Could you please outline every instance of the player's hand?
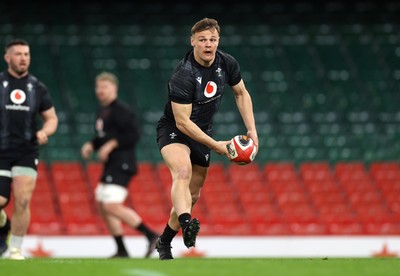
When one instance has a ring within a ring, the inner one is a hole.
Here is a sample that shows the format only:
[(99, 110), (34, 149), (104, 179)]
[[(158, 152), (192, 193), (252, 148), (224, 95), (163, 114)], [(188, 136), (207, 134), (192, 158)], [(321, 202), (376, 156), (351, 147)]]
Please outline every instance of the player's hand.
[(93, 147), (92, 143), (88, 142), (86, 142), (86, 144), (85, 142), (81, 148), (81, 155), (83, 159), (88, 160), (91, 156), (94, 150)]
[(48, 137), (46, 133), (44, 131), (40, 130), (36, 132), (36, 137), (39, 144), (40, 145), (46, 144), (48, 141)]
[(252, 139), (256, 147), (258, 153), (259, 148), (259, 144), (258, 137), (256, 132), (248, 131), (247, 134), (248, 137)]
[(230, 158), (230, 157), (229, 153), (227, 149), (227, 145), (230, 144), (230, 141), (217, 141), (215, 148), (213, 149), (217, 154), (222, 155), (228, 156), (227, 157), (229, 160)]

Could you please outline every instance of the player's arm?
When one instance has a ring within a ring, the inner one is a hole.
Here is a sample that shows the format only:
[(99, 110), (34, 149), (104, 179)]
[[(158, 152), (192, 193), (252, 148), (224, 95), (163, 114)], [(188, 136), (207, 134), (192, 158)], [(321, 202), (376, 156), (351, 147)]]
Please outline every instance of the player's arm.
[(43, 125), (41, 129), (36, 132), (36, 135), (38, 142), (40, 145), (45, 144), (48, 142), (48, 137), (54, 134), (57, 129), (58, 125), (58, 118), (56, 114), (54, 106), (40, 113), (41, 116), (43, 120)]
[(108, 159), (111, 152), (119, 146), (118, 143), (117, 139), (113, 138), (112, 138), (102, 145), (98, 150), (97, 155), (98, 159), (102, 162), (106, 162)]
[(177, 128), (183, 133), (193, 139), (205, 145), (216, 152), (216, 153), (224, 155), (229, 156), (226, 147), (227, 142), (221, 141), (216, 141), (208, 135), (201, 130), (197, 125), (190, 120), (190, 116), (192, 111), (192, 104), (182, 104), (171, 102), (173, 112), (176, 123)]
[(244, 84), (243, 79), (237, 84), (232, 87), (235, 98), (237, 106), (247, 130), (247, 135), (252, 138), (258, 150), (258, 136), (256, 128), (253, 110), (252, 100), (250, 95)]
[(84, 143), (81, 148), (81, 155), (83, 159), (88, 160), (93, 153), (94, 152), (94, 148), (92, 142), (90, 141), (88, 141)]

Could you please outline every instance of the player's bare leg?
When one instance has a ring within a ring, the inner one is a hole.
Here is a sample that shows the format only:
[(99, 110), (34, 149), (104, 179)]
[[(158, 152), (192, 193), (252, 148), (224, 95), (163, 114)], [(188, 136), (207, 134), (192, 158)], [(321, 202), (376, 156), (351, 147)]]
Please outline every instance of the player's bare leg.
[(14, 210), (11, 220), (11, 227), (10, 250), (10, 258), (20, 260), (25, 259), (21, 252), (23, 238), (26, 234), (29, 226), (30, 220), (30, 203), (31, 199), (35, 186), (35, 178), (31, 176), (15, 176), (13, 179)]
[(117, 252), (113, 255), (110, 257), (114, 258), (129, 257), (129, 252), (128, 254), (127, 250), (123, 241), (123, 237), (124, 233), (121, 220), (111, 215), (107, 214), (103, 207), (103, 204), (98, 202), (98, 209), (104, 222), (105, 222), (107, 228), (109, 232), (113, 237), (116, 243), (117, 247)]
[[(190, 184), (190, 191), (192, 200), (192, 204), (191, 211), (200, 196), (201, 189), (203, 186), (207, 175), (208, 169), (207, 167), (202, 167), (197, 165), (193, 165), (192, 170), (192, 176)], [(184, 243), (188, 248), (195, 246), (198, 233), (200, 229), (200, 222), (194, 217), (189, 223), (183, 231), (183, 235)]]
[(196, 237), (200, 228), (200, 222), (196, 219), (191, 219), (191, 211), (200, 194), (201, 187), (203, 186), (205, 177), (207, 173), (207, 168), (202, 168), (198, 166), (192, 166), (190, 159), (190, 151), (187, 146), (180, 144), (171, 144), (164, 147), (161, 152), (167, 165), (170, 169), (173, 181), (171, 192), (171, 196), (173, 205), (168, 223), (162, 235), (158, 241), (156, 247), (161, 260), (168, 260), (173, 259), (171, 251), (171, 241), (182, 227), (184, 242), (187, 247), (195, 246)]

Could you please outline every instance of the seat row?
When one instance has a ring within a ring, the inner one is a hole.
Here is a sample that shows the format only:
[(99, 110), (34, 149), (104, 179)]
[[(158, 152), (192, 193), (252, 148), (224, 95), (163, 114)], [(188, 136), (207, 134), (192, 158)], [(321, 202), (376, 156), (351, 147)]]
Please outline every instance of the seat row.
[[(210, 167), (208, 177), (200, 198), (193, 212), (202, 222), (202, 233), (212, 235), (378, 235), (400, 234), (400, 171), (398, 162), (376, 162), (369, 165), (359, 162), (338, 163), (334, 165), (323, 162), (303, 163), (297, 166), (291, 162), (281, 163), (251, 164), (246, 166), (230, 165), (215, 163)], [(69, 235), (96, 234), (107, 234), (106, 229), (98, 214), (93, 196), (93, 190), (98, 181), (101, 165), (97, 163), (90, 163), (85, 166), (79, 162), (59, 163), (39, 165), (39, 178), (32, 202), (32, 222), (29, 230), (31, 234)], [(169, 213), (171, 177), (168, 170), (164, 164), (140, 163), (139, 172), (129, 185), (129, 196), (126, 203), (136, 209), (143, 219), (160, 231), (164, 228)], [(136, 233), (133, 229), (127, 229), (127, 233), (132, 235)], [(8, 213), (12, 213), (12, 203), (7, 208)]]

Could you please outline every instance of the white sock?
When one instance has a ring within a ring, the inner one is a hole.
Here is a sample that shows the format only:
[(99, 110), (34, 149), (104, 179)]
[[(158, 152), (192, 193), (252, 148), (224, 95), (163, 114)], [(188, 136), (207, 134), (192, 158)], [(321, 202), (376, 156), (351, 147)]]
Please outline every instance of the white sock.
[(11, 235), (10, 240), (9, 246), (10, 248), (14, 248), (21, 249), (24, 236), (23, 238), (23, 236), (19, 236)]

